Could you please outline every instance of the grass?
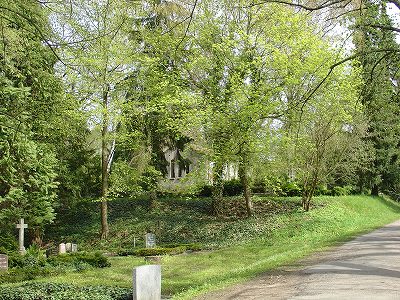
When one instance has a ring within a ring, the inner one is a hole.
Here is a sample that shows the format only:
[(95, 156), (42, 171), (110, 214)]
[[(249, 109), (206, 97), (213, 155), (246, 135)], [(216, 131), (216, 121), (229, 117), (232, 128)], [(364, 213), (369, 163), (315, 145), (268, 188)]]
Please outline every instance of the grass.
[[(199, 294), (246, 280), (273, 268), (289, 264), (313, 252), (318, 251), (350, 239), (354, 236), (374, 229), (400, 218), (400, 206), (390, 200), (365, 196), (348, 196), (344, 197), (320, 197), (315, 199), (315, 208), (305, 214), (297, 208), (298, 200), (276, 200), (278, 208), (272, 213), (262, 210), (271, 204), (269, 199), (260, 198), (255, 202), (260, 212), (250, 219), (242, 219), (238, 217), (219, 220), (204, 213), (200, 204), (200, 210), (186, 211), (187, 215), (179, 217), (164, 207), (164, 215), (160, 214), (165, 220), (164, 227), (171, 228), (173, 224), (182, 229), (186, 226), (184, 233), (195, 231), (185, 242), (193, 242), (202, 233), (202, 242), (208, 245), (216, 245), (217, 250), (182, 255), (162, 257), (162, 294), (173, 296), (173, 299), (191, 299)], [(145, 264), (143, 258), (129, 257), (112, 257), (110, 268), (90, 270), (83, 273), (72, 273), (58, 277), (41, 279), (40, 281), (86, 285), (105, 285), (125, 287), (131, 287), (132, 281), (131, 276), (133, 267)], [(136, 216), (127, 226), (127, 212), (121, 217), (126, 227), (131, 228), (136, 225), (149, 224), (149, 219), (140, 219)], [(121, 220), (114, 218), (113, 223), (118, 227)], [(175, 216), (171, 223), (167, 223), (168, 216)], [(120, 243), (117, 233), (115, 243)], [(155, 216), (149, 213), (150, 218)]]

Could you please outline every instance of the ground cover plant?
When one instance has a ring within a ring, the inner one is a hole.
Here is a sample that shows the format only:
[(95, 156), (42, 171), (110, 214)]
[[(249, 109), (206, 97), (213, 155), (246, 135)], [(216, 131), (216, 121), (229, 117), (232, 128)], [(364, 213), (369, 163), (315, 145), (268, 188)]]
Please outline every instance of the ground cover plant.
[[(400, 217), (400, 205), (382, 197), (357, 196), (347, 196), (343, 197), (316, 197), (316, 206), (310, 211), (306, 213), (298, 209), (301, 199), (275, 200), (259, 198), (267, 203), (276, 201), (282, 204), (281, 210), (277, 210), (272, 214), (263, 213), (248, 219), (238, 219), (234, 222), (228, 217), (217, 222), (203, 223), (201, 228), (206, 236), (210, 234), (205, 231), (218, 227), (213, 233), (213, 237), (206, 237), (210, 241), (210, 245), (221, 243), (215, 250), (174, 256), (164, 256), (161, 261), (162, 267), (162, 290), (164, 295), (172, 295), (174, 299), (191, 299), (197, 294), (248, 279), (267, 270), (290, 263), (315, 251), (320, 250), (346, 240), (357, 234), (379, 227)], [(44, 278), (39, 281), (59, 283), (70, 282), (81, 286), (102, 284), (130, 288), (132, 267), (145, 264), (143, 258), (128, 256), (127, 257), (110, 257), (111, 267), (107, 268), (87, 271), (83, 273), (73, 273), (51, 278)], [(193, 223), (192, 227), (199, 227), (201, 223)], [(153, 217), (150, 212), (147, 217)], [(131, 222), (138, 222), (137, 218)], [(189, 227), (189, 222), (184, 224)]]
[(126, 288), (94, 286), (90, 287), (79, 287), (67, 284), (37, 283), (26, 283), (17, 287), (13, 286), (3, 287), (0, 291), (0, 300), (60, 300), (64, 299), (79, 300), (87, 299), (96, 300), (127, 300), (131, 299), (131, 290)]

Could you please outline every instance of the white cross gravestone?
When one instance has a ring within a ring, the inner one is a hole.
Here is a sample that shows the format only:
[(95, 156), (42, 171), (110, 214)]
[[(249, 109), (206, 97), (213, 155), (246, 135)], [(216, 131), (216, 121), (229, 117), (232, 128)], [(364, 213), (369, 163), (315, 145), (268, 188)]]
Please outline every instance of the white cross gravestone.
[(161, 265), (146, 265), (137, 267), (133, 271), (133, 300), (161, 300)]
[(147, 233), (145, 236), (145, 242), (146, 248), (155, 248), (156, 246), (156, 236), (152, 233)]
[(22, 255), (23, 254), (26, 252), (24, 245), (24, 229), (29, 227), (28, 226), (27, 224), (24, 224), (24, 220), (22, 217), (20, 220), (20, 223), (16, 225), (16, 229), (17, 227), (19, 230), (19, 251)]

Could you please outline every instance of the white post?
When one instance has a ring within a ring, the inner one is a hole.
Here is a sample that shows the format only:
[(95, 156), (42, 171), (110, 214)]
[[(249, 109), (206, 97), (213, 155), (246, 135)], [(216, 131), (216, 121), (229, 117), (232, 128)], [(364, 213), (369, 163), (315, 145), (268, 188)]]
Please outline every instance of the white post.
[(17, 227), (19, 230), (19, 250), (21, 254), (25, 254), (26, 251), (24, 245), (24, 229), (29, 227), (28, 226), (27, 224), (24, 224), (24, 220), (22, 217), (20, 220), (20, 223), (16, 225), (16, 229)]

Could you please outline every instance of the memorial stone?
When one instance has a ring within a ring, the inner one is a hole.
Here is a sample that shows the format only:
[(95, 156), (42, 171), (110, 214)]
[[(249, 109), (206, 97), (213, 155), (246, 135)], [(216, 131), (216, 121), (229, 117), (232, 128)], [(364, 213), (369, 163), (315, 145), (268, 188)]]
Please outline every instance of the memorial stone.
[(8, 256), (4, 254), (0, 254), (0, 270), (8, 270)]
[(161, 265), (147, 265), (145, 266), (139, 266), (133, 270), (133, 300), (161, 300)]
[(66, 243), (65, 246), (66, 252), (72, 252), (72, 244), (70, 243)]
[(66, 252), (66, 245), (65, 243), (61, 243), (59, 246), (59, 254), (65, 254)]
[(71, 252), (77, 252), (78, 251), (77, 248), (77, 244), (72, 244), (71, 247)]
[(145, 242), (146, 248), (155, 248), (156, 246), (156, 236), (152, 233), (147, 233), (145, 236)]

